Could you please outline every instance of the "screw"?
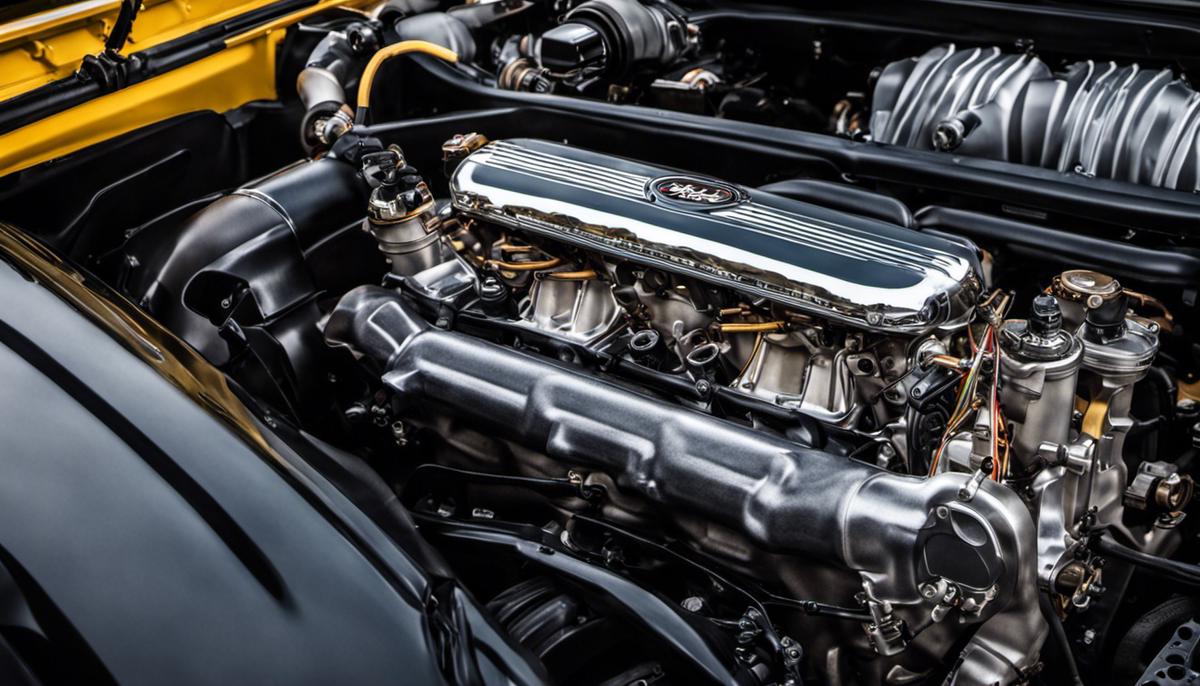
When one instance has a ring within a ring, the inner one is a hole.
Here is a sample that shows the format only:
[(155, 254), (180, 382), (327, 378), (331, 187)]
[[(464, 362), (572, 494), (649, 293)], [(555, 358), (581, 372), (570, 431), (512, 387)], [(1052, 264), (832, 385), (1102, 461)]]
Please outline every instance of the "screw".
[(403, 447), (408, 443), (407, 434), (407, 427), (400, 421), (392, 422), (391, 430), (396, 446)]

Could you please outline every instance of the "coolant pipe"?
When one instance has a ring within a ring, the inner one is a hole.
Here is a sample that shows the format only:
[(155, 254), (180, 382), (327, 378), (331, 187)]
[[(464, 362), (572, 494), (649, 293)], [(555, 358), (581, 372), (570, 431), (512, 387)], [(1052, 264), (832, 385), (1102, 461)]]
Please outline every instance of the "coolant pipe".
[(977, 616), (962, 619), (981, 623), (950, 683), (962, 685), (1015, 683), (1024, 669), (1033, 666), (1048, 629), (1037, 602), (1036, 529), (1020, 498), (1005, 486), (987, 481), (966, 501), (958, 496), (969, 475), (948, 473), (929, 478), (900, 475), (640, 394), (574, 367), (462, 334), (431, 327), (401, 295), (383, 288), (363, 286), (345, 295), (328, 318), (324, 330), (326, 341), (372, 359), (384, 368), (383, 383), (393, 392), (402, 412), (451, 414), (542, 453), (570, 468), (601, 470), (613, 476), (620, 488), (672, 507), (697, 513), (742, 532), (765, 550), (813, 556), (845, 566), (870, 583), (875, 597), (899, 607), (921, 605), (920, 584), (944, 578), (969, 593), (992, 598)]

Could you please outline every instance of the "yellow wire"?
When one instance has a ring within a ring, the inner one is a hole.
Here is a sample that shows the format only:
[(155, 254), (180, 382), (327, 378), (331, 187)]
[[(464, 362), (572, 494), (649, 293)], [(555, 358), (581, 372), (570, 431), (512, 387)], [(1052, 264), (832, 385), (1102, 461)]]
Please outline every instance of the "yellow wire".
[(357, 99), (357, 108), (364, 109), (369, 107), (371, 91), (374, 77), (380, 66), (389, 59), (398, 55), (413, 53), (427, 54), (451, 63), (456, 63), (458, 59), (458, 54), (447, 48), (430, 42), (418, 40), (408, 40), (399, 42), (385, 47), (376, 52), (368, 63), (363, 72), (360, 82)]
[[(983, 357), (989, 344), (995, 349), (994, 332), (989, 324), (985, 329), (981, 343), (976, 349), (971, 365), (960, 387), (953, 411), (931, 461), (929, 475), (934, 476), (939, 465), (941, 456), (947, 444), (962, 423), (967, 419), (974, 407), (973, 401), (976, 391)], [(992, 473), (994, 478), (997, 471), (994, 464)], [(993, 454), (993, 459), (998, 461), (998, 455)], [(993, 439), (995, 433), (993, 428)], [(994, 362), (998, 364), (998, 359)]]

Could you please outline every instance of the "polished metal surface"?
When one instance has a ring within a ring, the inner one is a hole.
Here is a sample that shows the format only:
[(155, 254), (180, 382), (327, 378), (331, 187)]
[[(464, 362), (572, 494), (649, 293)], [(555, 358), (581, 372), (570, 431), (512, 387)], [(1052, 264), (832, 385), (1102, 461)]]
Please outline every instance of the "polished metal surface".
[(1156, 357), (1159, 348), (1158, 339), (1158, 328), (1155, 323), (1138, 319), (1130, 318), (1126, 320), (1124, 332), (1115, 340), (1100, 342), (1086, 338), (1084, 339), (1083, 367), (1108, 376), (1132, 375), (1139, 376), (1145, 373)]
[(958, 49), (952, 44), (935, 47), (919, 57), (893, 62), (885, 68), (878, 81), (874, 92), (870, 125), (872, 139), (879, 142), (925, 149), (956, 147), (973, 134), (964, 127), (958, 129), (955, 140), (935, 140), (939, 124), (951, 120), (962, 111), (975, 111), (983, 120), (977, 128), (1006, 140), (1016, 95), (1034, 78), (1049, 78), (1050, 70), (1041, 60), (1029, 55), (1004, 55), (998, 47)]
[(1186, 191), (1200, 190), (1200, 94), (1169, 69), (1157, 70), (1090, 60), (1073, 63), (1057, 74), (1033, 54), (1003, 54), (999, 48), (963, 48), (950, 44), (935, 47), (921, 56), (890, 63), (883, 71), (874, 90), (870, 124), (872, 140), (893, 145), (1015, 162), (1066, 172)]
[(454, 209), (470, 217), (559, 240), (669, 271), (683, 273), (843, 323), (870, 330), (912, 334), (963, 323), (980, 288), (975, 254), (962, 245), (895, 226), (721, 182), (550, 142), (524, 139), (494, 142), (470, 155), (458, 168), (450, 182)]
[(518, 323), (585, 346), (594, 344), (608, 337), (620, 327), (622, 311), (613, 297), (609, 284), (595, 279), (568, 281), (544, 279), (535, 283), (528, 298), (520, 304)]
[(1078, 373), (1083, 355), (1083, 346), (1075, 335), (1059, 331), (1052, 339), (1044, 339), (1029, 331), (1025, 320), (1009, 320), (1002, 326), (1004, 345), (1001, 361), (1001, 373), (1005, 382), (1000, 392), (1006, 418), (1014, 426), (1014, 434), (1010, 442), (1015, 460), (1027, 469), (1036, 466), (1039, 445), (1046, 440), (1064, 446), (1068, 441), (1077, 388)]
[(815, 348), (802, 333), (794, 331), (764, 335), (732, 386), (736, 389), (779, 405), (798, 408), (809, 415), (836, 425), (845, 425), (858, 416), (860, 412), (855, 378), (848, 361), (850, 354), (846, 349)]
[[(405, 406), (447, 413), (500, 438), (529, 447), (563, 468), (604, 472), (627, 490), (681, 512), (696, 513), (746, 535), (751, 541), (778, 553), (797, 553), (839, 565), (869, 589), (883, 616), (917, 626), (944, 621), (950, 627), (979, 625), (947, 683), (968, 686), (1018, 682), (1019, 674), (1033, 665), (1047, 628), (1037, 605), (1036, 530), (1027, 508), (1013, 490), (986, 480), (968, 502), (959, 498), (967, 475), (948, 473), (925, 479), (906, 476), (656, 400), (576, 368), (458, 333), (432, 328), (399, 294), (378, 287), (359, 287), (343, 297), (324, 325), (328, 343), (346, 347), (385, 366), (382, 380)], [(952, 585), (963, 598), (952, 616), (921, 588)], [(936, 641), (936, 631), (914, 639)]]

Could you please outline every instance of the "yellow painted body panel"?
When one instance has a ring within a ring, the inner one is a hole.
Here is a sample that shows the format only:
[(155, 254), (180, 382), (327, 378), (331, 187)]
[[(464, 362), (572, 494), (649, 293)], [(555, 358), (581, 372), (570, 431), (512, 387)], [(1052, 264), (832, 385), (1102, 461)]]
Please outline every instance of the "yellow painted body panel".
[[(275, 99), (276, 50), (288, 27), (311, 15), (339, 6), (362, 6), (362, 0), (324, 0), (319, 3), (228, 39), (223, 51), (172, 71), (89, 102), (0, 136), (0, 177), (177, 115), (204, 110), (224, 112), (252, 101)], [(257, 0), (237, 4), (234, 15), (269, 3)], [(139, 15), (134, 32), (145, 31), (143, 20), (146, 16)], [(0, 75), (4, 74), (5, 52), (0, 56)], [(0, 26), (0, 41), (4, 41), (5, 31)], [(193, 5), (208, 0), (190, 0)]]
[(0, 137), (0, 176), (55, 158), (136, 129), (184, 113), (203, 110), (223, 112), (253, 100), (274, 99), (274, 52), (281, 33), (276, 34), (229, 49), (173, 71), (44, 119)]
[[(0, 101), (69, 75), (76, 69), (85, 55), (100, 53), (118, 13), (120, 0), (83, 0), (72, 5), (32, 15), (0, 25)], [(205, 26), (213, 25), (270, 4), (276, 0), (145, 0), (123, 53), (135, 52), (185, 35)]]

